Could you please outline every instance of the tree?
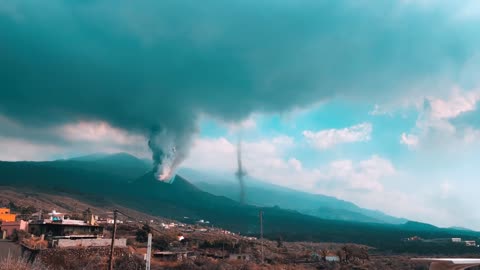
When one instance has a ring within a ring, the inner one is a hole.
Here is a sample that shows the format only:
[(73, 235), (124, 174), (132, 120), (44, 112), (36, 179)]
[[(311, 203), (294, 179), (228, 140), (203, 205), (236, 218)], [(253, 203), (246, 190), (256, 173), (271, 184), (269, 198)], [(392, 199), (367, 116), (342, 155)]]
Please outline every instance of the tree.
[(142, 243), (144, 243), (148, 241), (148, 234), (151, 233), (151, 229), (149, 225), (145, 224), (141, 229), (137, 230), (136, 235), (136, 241)]
[(163, 237), (156, 237), (152, 239), (152, 245), (153, 249), (159, 250), (163, 251), (168, 249), (170, 242), (169, 242)]

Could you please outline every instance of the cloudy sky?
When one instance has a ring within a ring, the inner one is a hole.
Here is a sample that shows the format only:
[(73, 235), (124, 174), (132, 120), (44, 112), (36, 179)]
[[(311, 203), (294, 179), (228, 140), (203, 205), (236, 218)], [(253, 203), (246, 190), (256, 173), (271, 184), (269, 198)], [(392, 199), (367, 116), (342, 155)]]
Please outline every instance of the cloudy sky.
[(315, 193), (328, 194), (394, 215), (445, 226), (458, 225), (480, 229), (480, 213), (476, 212), (477, 182), (480, 142), (480, 115), (476, 109), (480, 97), (479, 75), (480, 51), (480, 4), (473, 0), (459, 1), (430, 0), (346, 1), (306, 0), (229, 1), (151, 0), (135, 1), (120, 0), (81, 1), (55, 0), (44, 2), (34, 0), (0, 1), (0, 160), (39, 160), (63, 158), (89, 153), (126, 151), (141, 157), (152, 157), (151, 147), (165, 164), (227, 174), (235, 170), (235, 146), (240, 135), (243, 141), (245, 165), (250, 176), (277, 184)]

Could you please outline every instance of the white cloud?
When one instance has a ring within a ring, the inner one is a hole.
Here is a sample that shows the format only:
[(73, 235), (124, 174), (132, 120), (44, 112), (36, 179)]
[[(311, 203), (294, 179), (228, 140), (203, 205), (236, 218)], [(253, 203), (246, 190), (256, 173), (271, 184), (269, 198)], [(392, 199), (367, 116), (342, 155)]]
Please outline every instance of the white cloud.
[(443, 198), (448, 198), (450, 195), (452, 191), (452, 187), (453, 188), (450, 182), (446, 180), (440, 184), (441, 196)]
[(467, 127), (464, 131), (464, 139), (465, 143), (469, 144), (473, 143), (478, 142), (480, 141), (480, 130), (472, 128), (473, 127)]
[(280, 146), (290, 147), (294, 146), (294, 139), (291, 137), (283, 135), (275, 137), (272, 139), (272, 143), (276, 145), (282, 145)]
[(20, 160), (48, 160), (54, 158), (66, 158), (72, 155), (88, 154), (94, 152), (114, 153), (119, 152), (128, 152), (140, 157), (150, 157), (150, 151), (149, 151), (144, 137), (137, 134), (132, 134), (120, 129), (113, 127), (107, 123), (103, 122), (87, 122), (83, 121), (57, 126), (48, 127), (41, 129), (21, 124), (10, 119), (0, 115), (0, 149), (2, 150), (0, 154), (0, 159), (13, 161)]
[[(335, 160), (323, 165), (316, 167), (305, 166), (301, 160), (291, 155), (293, 143), (283, 143), (293, 141), (283, 136), (266, 140), (243, 142), (243, 159), (247, 174), (251, 177), (275, 184), (311, 193), (323, 194), (333, 196), (359, 204), (360, 206), (378, 209), (401, 215), (420, 215), (429, 212), (428, 208), (414, 207), (417, 202), (400, 191), (389, 189), (385, 185), (396, 179), (399, 173), (393, 164), (388, 159), (375, 155), (359, 161), (349, 159)], [(236, 144), (222, 137), (213, 139), (209, 138), (198, 138), (195, 143), (190, 156), (181, 166), (197, 169), (205, 172), (220, 173), (233, 180), (236, 167)]]
[(52, 144), (45, 144), (33, 143), (27, 140), (13, 138), (3, 137), (0, 136), (0, 160), (17, 161), (22, 161), (26, 160), (33, 161), (40, 161), (45, 160), (45, 156), (46, 157), (60, 153), (64, 150), (63, 148)]
[(370, 140), (372, 129), (372, 125), (369, 123), (363, 123), (346, 128), (340, 129), (331, 129), (318, 131), (316, 132), (308, 130), (303, 131), (303, 134), (309, 143), (318, 149), (327, 149), (339, 144), (358, 142), (361, 142)]
[(297, 160), (299, 159), (294, 158), (290, 158), (288, 161), (288, 164), (295, 169), (295, 171), (300, 172), (304, 169), (303, 168), (301, 161)]
[[(198, 138), (194, 141), (192, 149), (188, 158), (183, 164), (183, 166), (198, 169), (208, 170), (235, 171), (237, 166), (236, 155), (236, 144), (223, 137), (219, 138)], [(293, 161), (290, 163), (282, 158), (286, 150), (293, 146), (294, 142), (293, 138), (286, 136), (279, 136), (268, 140), (250, 141), (242, 141), (242, 153), (246, 170), (250, 173), (258, 168), (279, 169), (294, 166), (300, 166)]]
[[(476, 132), (472, 129), (468, 127), (464, 128), (455, 126), (451, 120), (467, 112), (475, 111), (477, 103), (480, 99), (480, 90), (464, 91), (455, 87), (447, 98), (430, 97), (425, 99), (422, 106), (419, 106), (420, 113), (417, 119), (415, 129), (408, 134), (402, 132), (400, 143), (405, 145), (410, 148), (427, 146), (434, 147), (440, 145), (449, 146), (455, 144), (468, 143), (476, 140)], [(450, 143), (446, 144), (447, 140)]]
[(188, 158), (182, 163), (182, 167), (186, 167), (210, 171), (214, 171), (220, 169), (223, 171), (228, 171), (235, 172), (236, 168), (236, 145), (225, 138), (222, 137), (213, 139), (207, 138), (198, 138), (194, 141)]
[(334, 188), (370, 191), (380, 192), (383, 190), (383, 186), (381, 182), (382, 178), (395, 174), (396, 170), (391, 162), (378, 156), (375, 155), (370, 158), (356, 163), (350, 160), (343, 160), (335, 161), (329, 164), (321, 178), (330, 181), (338, 181), (342, 183)]
[[(317, 192), (331, 195), (335, 195), (344, 190), (348, 191), (344, 198), (348, 200), (349, 193), (364, 192), (371, 192), (376, 193), (384, 191), (382, 180), (396, 174), (396, 169), (390, 161), (381, 157), (374, 155), (365, 160), (355, 161), (346, 159), (333, 161), (324, 166), (313, 168), (305, 167), (301, 160), (291, 155), (289, 150), (294, 144), (290, 143), (291, 138), (282, 136), (268, 140), (252, 141), (243, 142), (243, 161), (248, 175), (266, 181), (296, 189), (300, 189), (309, 192)], [(231, 173), (232, 178), (236, 169), (236, 144), (222, 137), (213, 139), (205, 138), (198, 138), (195, 142), (189, 158), (184, 162), (183, 166), (204, 171), (212, 171), (224, 173)]]
[(454, 118), (458, 116), (463, 113), (476, 110), (476, 105), (480, 97), (480, 92), (476, 91), (464, 92), (457, 88), (454, 88), (451, 95), (448, 99), (431, 98), (429, 99), (430, 107), (430, 113), (432, 118), (437, 119), (449, 119)]
[(145, 137), (138, 135), (133, 135), (123, 130), (113, 127), (106, 122), (90, 122), (83, 121), (71, 124), (67, 124), (58, 128), (58, 131), (61, 136), (70, 141), (82, 141), (94, 143), (103, 142), (107, 142), (111, 144), (128, 145), (128, 144), (145, 143)]
[(415, 135), (411, 134), (402, 133), (400, 141), (400, 143), (406, 145), (410, 148), (414, 148), (418, 145), (419, 141), (419, 137)]

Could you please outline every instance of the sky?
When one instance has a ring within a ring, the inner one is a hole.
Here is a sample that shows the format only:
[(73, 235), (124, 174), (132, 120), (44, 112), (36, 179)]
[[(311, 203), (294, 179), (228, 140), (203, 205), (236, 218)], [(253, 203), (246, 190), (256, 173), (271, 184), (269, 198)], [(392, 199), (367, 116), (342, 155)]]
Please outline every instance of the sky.
[(250, 176), (276, 184), (314, 193), (330, 195), (397, 216), (444, 226), (458, 225), (480, 230), (480, 215), (476, 209), (478, 162), (477, 152), (480, 148), (480, 115), (476, 107), (480, 97), (479, 75), (480, 51), (480, 4), (473, 0), (459, 1), (402, 0), (372, 1), (283, 0), (241, 1), (142, 0), (134, 3), (126, 0), (73, 1), (63, 0), (47, 1), (22, 0), (18, 1), (0, 1), (0, 160), (50, 160), (97, 152), (127, 152), (143, 158), (154, 158), (159, 176), (173, 173), (181, 167), (232, 175), (236, 168), (236, 144), (241, 137), (245, 167)]

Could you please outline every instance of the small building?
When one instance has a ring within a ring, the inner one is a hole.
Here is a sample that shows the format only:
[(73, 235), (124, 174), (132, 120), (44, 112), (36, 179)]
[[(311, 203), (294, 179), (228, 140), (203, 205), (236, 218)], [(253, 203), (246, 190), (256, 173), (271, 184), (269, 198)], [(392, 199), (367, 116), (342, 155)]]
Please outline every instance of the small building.
[(55, 208), (51, 213), (48, 213), (49, 219), (53, 222), (60, 222), (65, 219), (65, 214), (57, 212), (56, 212)]
[(451, 238), (452, 242), (457, 243), (459, 243), (463, 240), (460, 238)]
[[(96, 221), (96, 223), (101, 224), (114, 224), (114, 219), (112, 218), (98, 218)], [(123, 224), (123, 221), (118, 219), (116, 221), (117, 224)]]
[(6, 237), (8, 237), (12, 235), (15, 230), (18, 231), (27, 231), (28, 229), (28, 222), (21, 220), (20, 221), (6, 222), (2, 222), (1, 227), (1, 231), (4, 232), (3, 236)]
[(328, 262), (339, 262), (340, 260), (339, 256), (336, 253), (332, 252), (328, 252), (325, 257), (325, 260)]
[(28, 232), (34, 235), (39, 236), (43, 234), (48, 239), (66, 239), (97, 238), (103, 235), (103, 227), (97, 225), (92, 217), (91, 211), (89, 209), (84, 212), (84, 220), (67, 219), (65, 214), (57, 212), (54, 210), (48, 214), (49, 218), (42, 220), (31, 221), (28, 228)]
[(418, 242), (423, 241), (423, 239), (417, 236), (411, 236), (413, 237), (404, 238), (403, 241), (414, 242)]
[(165, 261), (181, 261), (188, 258), (189, 257), (189, 253), (192, 254), (191, 252), (185, 251), (155, 251), (157, 252), (153, 252), (153, 257), (159, 258), (160, 260)]
[(467, 240), (466, 242), (465, 240), (465, 245), (468, 246), (476, 246), (476, 241), (471, 240)]
[(238, 260), (249, 261), (250, 259), (250, 254), (243, 253), (239, 253), (237, 254), (230, 254), (229, 257), (230, 260)]
[(103, 227), (97, 225), (93, 225), (69, 223), (37, 223), (31, 222), (28, 227), (28, 232), (34, 235), (39, 236), (43, 234), (48, 238), (68, 238), (72, 239), (87, 238), (97, 238), (103, 235)]
[(16, 214), (13, 214), (11, 213), (9, 208), (0, 208), (0, 221), (5, 222), (12, 222), (16, 221)]

